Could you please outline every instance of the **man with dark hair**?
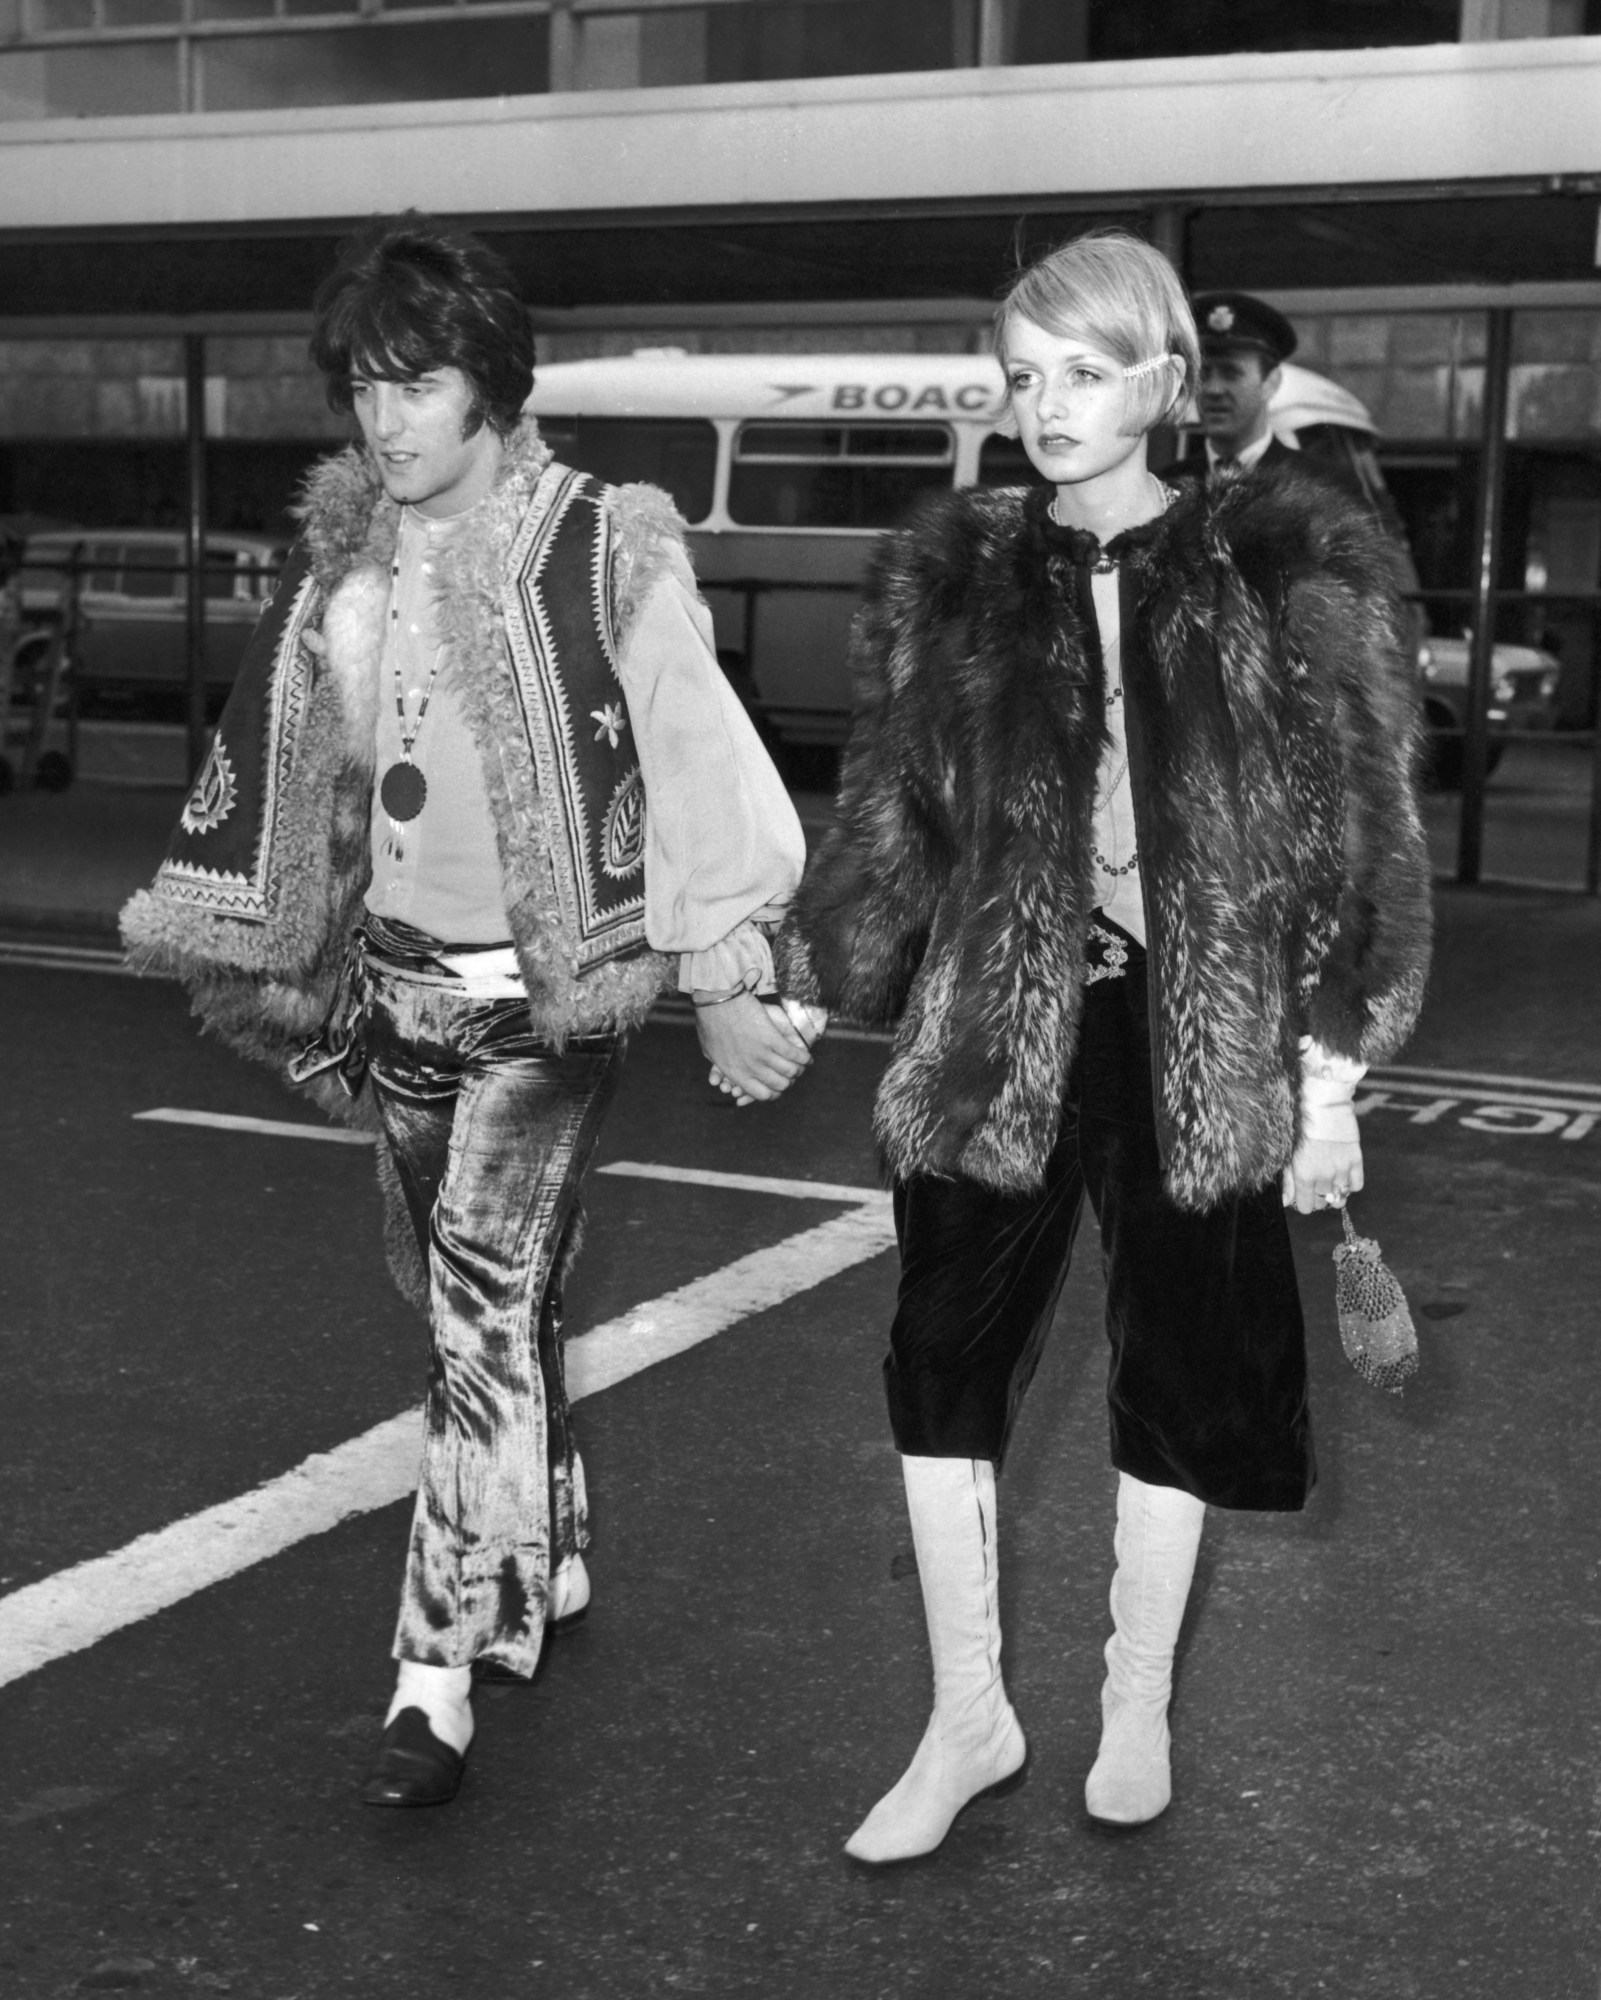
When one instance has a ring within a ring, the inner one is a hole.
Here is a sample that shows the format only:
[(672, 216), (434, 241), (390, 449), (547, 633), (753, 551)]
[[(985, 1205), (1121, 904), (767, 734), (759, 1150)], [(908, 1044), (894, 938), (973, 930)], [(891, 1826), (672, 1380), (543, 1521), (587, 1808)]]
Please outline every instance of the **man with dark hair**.
[(356, 378), (371, 375), (376, 364), (393, 380), (416, 380), (443, 362), (465, 375), (473, 396), (465, 430), (473, 434), (487, 421), (504, 441), (516, 430), (533, 381), (534, 345), (528, 316), (500, 259), (475, 239), (413, 212), (392, 223), (380, 219), (346, 246), (337, 268), (321, 285), (315, 297), (310, 356), (324, 377), (330, 406), (347, 414), (354, 406)]
[(587, 1603), (585, 1482), (568, 1420), (560, 1351), (561, 1277), (576, 1244), (579, 1190), (627, 1040), (670, 975), (689, 993), (715, 1080), (740, 1102), (775, 1097), (805, 1066), (820, 1017), (774, 1004), (769, 935), (798, 881), (805, 847), (788, 798), (719, 667), (671, 501), (648, 485), (605, 488), (555, 462), (521, 409), (532, 382), (533, 342), (508, 272), (482, 243), (415, 213), (370, 227), (318, 293), (311, 349), (335, 406), (353, 411), (360, 442), (314, 469), (300, 510), (304, 524), (156, 881), (123, 915), (134, 957), (187, 977), (203, 1017), (239, 1048), (276, 1065), (321, 1102), (379, 1131), (391, 1269), (429, 1318), (432, 1342), (422, 1469), (394, 1646), (400, 1674), (365, 1801), (397, 1807), (454, 1797), (472, 1734), (471, 1676), (531, 1677), (546, 1631), (581, 1615)]
[(1295, 350), (1298, 340), (1290, 321), (1263, 300), (1238, 292), (1212, 292), (1196, 296), (1192, 302), (1203, 359), (1196, 403), (1205, 440), (1205, 457), (1177, 468), (1207, 474), (1222, 464), (1240, 469), (1294, 459), (1296, 454), (1272, 433), (1268, 405), (1281, 380), (1281, 365)]

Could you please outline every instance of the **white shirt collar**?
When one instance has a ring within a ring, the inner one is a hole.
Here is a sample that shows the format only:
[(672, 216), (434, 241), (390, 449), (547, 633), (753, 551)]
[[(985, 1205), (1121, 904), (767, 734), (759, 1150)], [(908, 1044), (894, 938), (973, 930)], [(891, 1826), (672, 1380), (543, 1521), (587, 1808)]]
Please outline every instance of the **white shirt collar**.
[(1205, 440), (1209, 472), (1217, 467), (1219, 463), (1226, 463), (1241, 469), (1250, 469), (1260, 461), (1274, 439), (1274, 433), (1270, 429), (1230, 460), (1222, 461), (1211, 440)]

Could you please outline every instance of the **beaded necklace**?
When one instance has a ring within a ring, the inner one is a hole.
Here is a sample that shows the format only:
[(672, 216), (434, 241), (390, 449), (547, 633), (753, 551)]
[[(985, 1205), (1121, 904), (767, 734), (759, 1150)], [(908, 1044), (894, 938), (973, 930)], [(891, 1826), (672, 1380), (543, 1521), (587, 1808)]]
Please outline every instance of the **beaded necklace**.
[(413, 760), (413, 754), (444, 659), (446, 647), (438, 645), (415, 719), (408, 726), (398, 635), (399, 608), (397, 598), (400, 574), (399, 545), (391, 564), (388, 636), (393, 667), (395, 703), (401, 744), (401, 759), (388, 766), (380, 782), (379, 798), (391, 825), (384, 850), (398, 861), (404, 854), (402, 828), (421, 814), (429, 792), (425, 776)]

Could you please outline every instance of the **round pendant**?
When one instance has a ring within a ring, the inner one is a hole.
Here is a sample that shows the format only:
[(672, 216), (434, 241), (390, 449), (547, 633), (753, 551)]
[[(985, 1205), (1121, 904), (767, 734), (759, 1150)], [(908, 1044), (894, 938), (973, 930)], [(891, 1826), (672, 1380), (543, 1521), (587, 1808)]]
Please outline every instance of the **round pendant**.
[(380, 788), (380, 799), (384, 809), (391, 819), (400, 822), (408, 822), (419, 815), (426, 801), (427, 787), (423, 774), (413, 763), (403, 761), (392, 764), (383, 775)]

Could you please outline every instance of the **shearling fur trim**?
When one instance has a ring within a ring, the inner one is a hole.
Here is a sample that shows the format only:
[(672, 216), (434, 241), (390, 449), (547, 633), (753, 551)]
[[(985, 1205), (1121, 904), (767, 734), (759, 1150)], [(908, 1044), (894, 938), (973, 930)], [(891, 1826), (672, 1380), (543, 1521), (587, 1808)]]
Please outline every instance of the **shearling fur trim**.
[(328, 670), (337, 691), (348, 756), (353, 766), (371, 775), (375, 758), (377, 717), (381, 695), (381, 668), (390, 582), (385, 568), (364, 563), (346, 573), (332, 588), (323, 617), (322, 631)]
[(312, 556), (314, 571), (324, 592), (331, 593), (351, 570), (362, 565), (388, 570), (398, 533), (400, 507), (386, 496), (371, 460), (358, 444), (314, 464), (304, 483), (293, 511)]
[(616, 642), (620, 650), (626, 643), (633, 622), (652, 589), (664, 576), (674, 575), (695, 589), (685, 541), (685, 522), (669, 495), (661, 489), (640, 481), (606, 489), (602, 502), (613, 536), (613, 616)]
[[(1125, 567), (1123, 672), (1148, 927), (1159, 1136), (1170, 1194), (1191, 1209), (1269, 1182), (1297, 1139), (1299, 1034), (1310, 1032), (1345, 1054), (1392, 1048), (1415, 1014), (1427, 952), (1427, 866), (1409, 773), (1417, 698), (1386, 545), (1362, 509), (1293, 465), (1187, 491)], [(860, 714), (844, 764), (838, 821), (811, 864), (777, 955), (786, 987), (866, 1020), (900, 1022), (874, 1121), (891, 1172), (962, 1173), (1004, 1190), (1036, 1186), (1055, 1134), (1082, 1001), (1084, 938), (1094, 880), (1089, 828), (1104, 733), (1104, 686), (1062, 545), (1045, 526), (1042, 500), (1014, 491), (955, 494), (881, 549), (855, 639)]]
[[(295, 784), (286, 796), (278, 827), (281, 901), (270, 923), (253, 923), (201, 913), (157, 892), (137, 891), (120, 914), (121, 931), (130, 964), (136, 971), (168, 973), (185, 981), (202, 1024), (238, 1052), (283, 1071), (291, 1053), (323, 1020), (338, 980), (350, 929), (356, 919), (368, 875), (368, 774), (349, 760), (339, 704), (327, 675), (319, 675), (296, 747)], [(344, 1119), (353, 1118), (349, 1100), (339, 1091), (323, 1105)]]
[[(640, 954), (579, 973), (567, 948), (552, 866), (550, 815), (561, 803), (542, 799), (505, 640), (503, 601), (511, 552), (550, 454), (530, 422), (512, 435), (495, 486), (438, 554), (440, 635), (451, 680), (479, 749), (495, 828), (508, 918), (536, 1029), (560, 1046), (569, 1035), (642, 1022), (666, 981), (667, 964), (656, 954)], [(308, 483), (304, 517), (314, 557), (333, 594), (324, 629), (332, 667), (354, 730), (364, 731), (370, 761), (389, 567), (398, 533), (399, 510), (381, 496), (361, 456), (348, 452), (322, 466)], [(640, 581), (672, 554), (674, 513), (667, 497), (648, 487), (621, 488), (611, 507), (621, 517), (613, 561), (616, 573)]]

